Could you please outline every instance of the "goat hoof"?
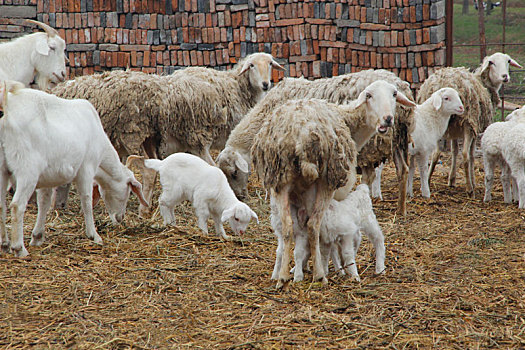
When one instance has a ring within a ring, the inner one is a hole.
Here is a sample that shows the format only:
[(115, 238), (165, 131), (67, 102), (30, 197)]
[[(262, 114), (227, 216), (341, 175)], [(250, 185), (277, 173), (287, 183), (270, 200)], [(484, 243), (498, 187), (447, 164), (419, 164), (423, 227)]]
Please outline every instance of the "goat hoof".
[(93, 242), (98, 245), (103, 245), (103, 241), (102, 238), (98, 235), (97, 235), (93, 237)]

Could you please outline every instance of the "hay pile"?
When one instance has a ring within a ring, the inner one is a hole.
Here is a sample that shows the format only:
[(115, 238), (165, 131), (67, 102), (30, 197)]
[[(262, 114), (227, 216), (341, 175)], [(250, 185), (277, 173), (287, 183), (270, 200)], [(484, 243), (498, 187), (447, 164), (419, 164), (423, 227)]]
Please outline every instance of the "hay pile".
[[(178, 228), (162, 229), (158, 213), (149, 222), (132, 215), (127, 217), (125, 226), (113, 228), (99, 206), (96, 214), (98, 231), (106, 243), (102, 248), (91, 244), (85, 236), (77, 198), (73, 198), (70, 212), (50, 217), (46, 242), (40, 248), (28, 247), (32, 260), (18, 260), (4, 254), (0, 260), (0, 348), (154, 349), (159, 348), (338, 348), (455, 348), (525, 348), (525, 257), (524, 212), (503, 203), (501, 187), (496, 180), (493, 203), (487, 204), (469, 198), (459, 189), (447, 188), (444, 168), (437, 168), (430, 201), (417, 196), (408, 205), (408, 215), (402, 219), (395, 216), (396, 181), (394, 168), (390, 164), (384, 171), (384, 202), (375, 202), (376, 213), (385, 234), (387, 274), (382, 277), (374, 277), (374, 254), (365, 238), (357, 258), (362, 283), (358, 284), (330, 273), (328, 285), (293, 282), (287, 291), (276, 291), (270, 278), (277, 245), (270, 229), (268, 205), (260, 198), (265, 195), (259, 184), (251, 182), (249, 203), (262, 220), (259, 226), (252, 225), (244, 236), (225, 243), (215, 236), (204, 237), (198, 230), (190, 206), (178, 208)], [(26, 239), (37, 212), (32, 205), (26, 216)], [(476, 172), (477, 183), (482, 183), (482, 172)]]

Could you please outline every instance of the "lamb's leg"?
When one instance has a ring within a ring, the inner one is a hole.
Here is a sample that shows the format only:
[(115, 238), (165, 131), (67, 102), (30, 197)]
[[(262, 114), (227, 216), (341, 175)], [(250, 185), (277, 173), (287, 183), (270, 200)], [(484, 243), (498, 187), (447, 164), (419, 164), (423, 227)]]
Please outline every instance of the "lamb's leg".
[(280, 268), (281, 268), (282, 257), (283, 253), (283, 249), (284, 243), (280, 231), (278, 235), (276, 231), (276, 235), (278, 242), (276, 250), (276, 257), (274, 267), (271, 278), (273, 280), (278, 280)]
[(448, 184), (449, 187), (454, 187), (456, 182), (457, 157), (459, 149), (458, 146), (458, 142), (456, 139), (452, 140), (451, 141), (451, 166), (449, 171)]
[(519, 208), (525, 208), (525, 170), (524, 165), (521, 161), (518, 160), (514, 161), (510, 161), (509, 164), (512, 174), (515, 177), (518, 189), (519, 195)]
[(408, 169), (407, 160), (403, 154), (401, 150), (397, 149), (394, 152), (393, 157), (396, 168), (399, 189), (398, 194), (397, 212), (402, 216), (406, 216), (406, 195), (408, 175)]
[(210, 151), (210, 146), (208, 145), (209, 146), (205, 146), (203, 150), (199, 155), (199, 157), (200, 157), (206, 161), (208, 163), (213, 166), (216, 166), (215, 162), (211, 156)]
[(37, 197), (38, 209), (37, 220), (35, 224), (34, 228), (32, 232), (32, 238), (30, 242), (30, 246), (40, 246), (44, 242), (45, 236), (45, 223), (48, 212), (51, 206), (53, 192), (52, 188), (37, 189)]
[(281, 217), (283, 246), (283, 251), (278, 279), (276, 287), (280, 288), (287, 284), (290, 279), (289, 264), (290, 266), (290, 251), (293, 232), (293, 224), (290, 207), (289, 196), (289, 186), (285, 186), (280, 192), (274, 192), (272, 189), (272, 195), (275, 199), (276, 204)]
[(500, 179), (501, 179), (504, 197), (504, 202), (507, 203), (512, 203), (513, 198), (512, 189), (512, 183), (510, 169), (504, 160), (500, 164), (501, 170), (501, 174)]
[(474, 164), (473, 166), (474, 159), (472, 155), (472, 149), (474, 140), (472, 135), (468, 132), (465, 132), (464, 139), (463, 149), (462, 153), (463, 157), (463, 163), (466, 180), (466, 186), (467, 194), (473, 199), (475, 194), (474, 191), (474, 185), (473, 181), (474, 173)]
[(415, 172), (415, 157), (413, 154), (410, 158), (409, 168), (407, 186), (407, 192), (410, 197), (413, 197), (413, 180)]
[(81, 172), (75, 181), (76, 186), (79, 193), (81, 204), (82, 211), (84, 216), (86, 229), (86, 234), (88, 238), (92, 239), (94, 243), (102, 245), (103, 242), (101, 237), (98, 234), (94, 223), (93, 212), (92, 200), (93, 182), (94, 174), (82, 173)]
[(432, 159), (431, 164), (429, 171), (429, 183), (432, 176), (433, 174), (436, 166), (440, 158), (441, 152), (438, 147), (438, 149), (436, 149), (432, 155)]
[(216, 234), (221, 236), (223, 239), (227, 240), (231, 240), (231, 236), (227, 235), (225, 232), (223, 225), (221, 221), (221, 216), (219, 215), (213, 214), (212, 217), (214, 221), (215, 226)]
[(164, 225), (169, 225), (176, 226), (176, 219), (174, 214), (174, 210), (175, 206), (179, 204), (182, 200), (180, 195), (181, 191), (176, 188), (174, 189), (164, 189), (159, 198), (159, 210), (161, 215), (163, 219)]
[(385, 272), (385, 253), (384, 236), (375, 216), (370, 215), (364, 227), (364, 231), (367, 236), (373, 245), (375, 250), (376, 264), (376, 274), (381, 274)]
[(54, 208), (58, 210), (63, 210), (67, 209), (67, 201), (70, 189), (71, 184), (66, 184), (64, 185), (58, 186), (56, 189), (55, 197)]
[(10, 253), (10, 241), (6, 226), (7, 214), (7, 207), (6, 203), (7, 187), (9, 179), (7, 172), (2, 170), (3, 168), (3, 164), (0, 164), (0, 241), (1, 251), (6, 253)]
[(198, 226), (205, 235), (208, 235), (208, 232), (207, 221), (210, 215), (209, 210), (205, 207), (197, 207), (196, 210), (196, 215), (198, 219), (198, 223), (197, 224)]
[(330, 255), (336, 272), (337, 272), (341, 275), (345, 274), (342, 263), (341, 258), (341, 253), (340, 242), (336, 240), (331, 246), (331, 248)]
[(361, 168), (362, 176), (362, 183), (363, 183), (367, 184), (371, 192), (372, 190), (372, 185), (376, 175), (373, 167), (369, 167), (367, 166)]
[(511, 178), (512, 196), (512, 201), (514, 202), (518, 202), (519, 200), (519, 191), (517, 183), (515, 178), (514, 178), (511, 173)]
[(328, 190), (327, 185), (321, 182), (318, 182), (315, 200), (310, 216), (307, 222), (308, 241), (312, 258), (313, 270), (313, 281), (322, 280), (323, 284), (327, 282), (322, 264), (320, 248), (320, 228), (324, 214), (329, 205), (332, 195), (332, 193)]
[(343, 263), (346, 272), (351, 276), (357, 281), (360, 282), (360, 278), (358, 272), (355, 260), (356, 250), (355, 243), (356, 245), (355, 235), (360, 233), (356, 230), (355, 232), (345, 235), (341, 237), (341, 251)]
[(335, 244), (334, 242), (328, 243), (323, 242), (322, 238), (320, 241), (320, 247), (322, 263), (324, 270), (325, 276), (327, 276), (329, 272), (329, 265), (330, 257), (332, 249), (332, 245)]
[(430, 198), (429, 180), (428, 175), (428, 157), (422, 154), (417, 157), (418, 166), (420, 174), (421, 188), (421, 192), (423, 197), (428, 198)]
[(295, 266), (293, 270), (294, 276), (294, 282), (298, 282), (304, 280), (304, 272), (303, 270), (305, 266), (309, 256), (308, 237), (306, 232), (297, 232), (295, 235), (295, 239), (294, 258)]
[(382, 171), (386, 163), (382, 163), (374, 170), (375, 174), (375, 178), (373, 182), (372, 183), (372, 187), (371, 192), (372, 198), (378, 198), (381, 200), (383, 200), (381, 188), (381, 185)]
[[(490, 202), (492, 198), (491, 193), (493, 185), (494, 173), (494, 159), (487, 154), (483, 154), (484, 170), (484, 177), (485, 189), (484, 202)], [(503, 179), (503, 170), (502, 172), (502, 182), (505, 194), (505, 185)]]
[(24, 245), (23, 238), (23, 219), (27, 204), (36, 187), (37, 179), (18, 179), (16, 190), (11, 203), (11, 223), (12, 227), (11, 234), (11, 247), (13, 252), (16, 257), (24, 257), (28, 255), (28, 252)]

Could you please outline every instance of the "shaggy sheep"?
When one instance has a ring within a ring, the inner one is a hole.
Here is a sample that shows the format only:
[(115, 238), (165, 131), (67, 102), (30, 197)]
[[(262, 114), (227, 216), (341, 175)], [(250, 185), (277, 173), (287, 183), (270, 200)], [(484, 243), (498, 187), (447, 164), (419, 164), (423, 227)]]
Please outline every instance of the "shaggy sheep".
[[(4, 250), (10, 245), (5, 229), (5, 199), (7, 182), (11, 177), (16, 183), (16, 189), (11, 205), (13, 240), (11, 247), (17, 257), (28, 256), (23, 240), (23, 219), (28, 200), (35, 189), (37, 189), (38, 211), (37, 221), (32, 233), (31, 245), (41, 245), (44, 237), (45, 218), (51, 204), (51, 196), (53, 187), (74, 181), (79, 191), (86, 228), (86, 235), (96, 243), (102, 244), (102, 240), (96, 231), (93, 218), (92, 205), (92, 193), (95, 198), (99, 188), (112, 221), (119, 222), (123, 220), (129, 195), (131, 190), (137, 194), (144, 205), (149, 205), (142, 196), (141, 185), (134, 177), (132, 172), (121, 164), (118, 156), (103, 129), (96, 111), (87, 100), (65, 100), (41, 91), (23, 88), (23, 83), (9, 82), (0, 89), (0, 100), (5, 115), (0, 121), (1, 159), (0, 168), (0, 202), (2, 209), (2, 233), (0, 241)], [(97, 183), (94, 194), (93, 181)]]
[[(393, 84), (407, 96), (411, 98), (412, 94), (408, 83), (401, 81), (394, 73), (384, 70), (369, 70), (356, 73), (347, 74), (331, 78), (327, 78), (311, 81), (301, 78), (286, 78), (275, 86), (265, 97), (261, 102), (257, 104), (232, 132), (229, 137), (226, 146), (217, 159), (217, 164), (225, 173), (232, 188), (238, 196), (245, 193), (247, 184), (249, 167), (251, 163), (250, 150), (254, 137), (258, 132), (266, 117), (287, 100), (301, 98), (319, 98), (334, 103), (343, 103), (356, 99), (361, 92), (371, 83), (377, 80), (384, 80)], [(395, 154), (400, 154), (393, 159), (398, 160), (407, 155), (408, 143), (408, 137), (406, 133), (412, 129), (412, 109), (398, 106), (396, 113), (394, 140), (393, 142)], [(396, 162), (399, 166), (400, 176), (405, 178), (403, 182), (406, 186), (406, 176), (401, 172), (408, 170), (407, 166), (401, 167), (401, 163)], [(399, 205), (404, 212), (404, 199), (400, 197)], [(403, 186), (403, 193), (403, 197), (406, 190)], [(390, 154), (391, 144), (388, 148)], [(362, 151), (360, 157), (364, 155)]]
[(184, 200), (189, 200), (194, 207), (198, 220), (198, 226), (204, 233), (208, 235), (207, 220), (211, 215), (215, 223), (216, 233), (226, 239), (231, 239), (225, 232), (222, 222), (229, 221), (232, 230), (237, 234), (243, 234), (252, 218), (258, 219), (256, 214), (244, 203), (238, 200), (228, 184), (227, 179), (220, 169), (210, 165), (199, 157), (185, 153), (174, 153), (163, 160), (151, 159), (144, 160), (144, 157), (132, 156), (128, 157), (128, 163), (134, 163), (141, 167), (146, 167), (159, 173), (162, 193), (159, 199), (159, 207), (165, 225), (175, 225), (174, 208)]
[(415, 171), (416, 161), (418, 165), (421, 179), (421, 187), (422, 197), (430, 198), (430, 192), (428, 178), (428, 166), (429, 158), (437, 147), (438, 142), (445, 132), (452, 114), (458, 115), (462, 115), (464, 111), (464, 107), (457, 91), (451, 88), (443, 88), (433, 93), (434, 94), (422, 104), (416, 106), (415, 113), (415, 130), (410, 134), (413, 141), (409, 148), (409, 152), (411, 156), (410, 161), (408, 184), (408, 194), (413, 197), (413, 180)]
[[(447, 67), (439, 70), (425, 80), (420, 89), (417, 100), (421, 102), (429, 98), (434, 92), (444, 87), (450, 87), (457, 90), (465, 107), (465, 113), (461, 116), (452, 116), (444, 138), (451, 140), (452, 162), (448, 179), (448, 186), (455, 186), (456, 176), (456, 165), (458, 149), (458, 139), (463, 139), (463, 162), (466, 180), (466, 191), (473, 198), (475, 194), (474, 163), (475, 140), (477, 136), (481, 134), (492, 121), (495, 109), (500, 101), (498, 93), (502, 84), (509, 81), (509, 66), (522, 67), (507, 54), (497, 53), (490, 56), (485, 57), (480, 67), (473, 73), (462, 67), (457, 68)], [(438, 150), (434, 155), (429, 177), (431, 177), (440, 154)]]
[[(332, 200), (323, 218), (320, 230), (320, 246), (325, 274), (327, 274), (330, 254), (336, 268), (342, 275), (345, 271), (359, 282), (360, 280), (355, 261), (356, 256), (361, 240), (361, 230), (366, 234), (374, 246), (376, 258), (376, 266), (375, 270), (378, 275), (385, 272), (385, 254), (384, 237), (373, 210), (368, 186), (362, 183), (342, 201)], [(303, 226), (306, 221), (304, 210), (300, 210), (294, 214), (294, 225), (295, 245), (294, 254), (295, 266), (293, 270), (294, 276), (294, 281), (301, 281), (304, 277), (303, 270), (310, 255), (307, 236)], [(272, 199), (271, 204), (271, 221), (274, 232), (278, 239), (278, 245), (275, 264), (271, 279), (278, 279), (280, 270), (283, 246), (283, 238), (281, 232), (281, 223), (278, 209)]]
[[(520, 200), (520, 191), (517, 182), (517, 178), (510, 168), (510, 164), (518, 164), (519, 154), (514, 153), (521, 148), (519, 144), (525, 141), (523, 135), (523, 125), (525, 125), (525, 108), (522, 108), (508, 115), (505, 122), (497, 122), (490, 125), (485, 131), (481, 139), (481, 146), (483, 155), (485, 179), (485, 191), (484, 202), (489, 202), (492, 198), (491, 194), (493, 183), (495, 166), (499, 165), (501, 169), (501, 178), (505, 203), (510, 203), (514, 200)], [(509, 164), (507, 161), (507, 157), (511, 160)], [(519, 169), (514, 172), (520, 174)], [(523, 200), (520, 205), (523, 205)], [(520, 167), (516, 165), (514, 167)]]
[(50, 82), (57, 83), (64, 80), (66, 73), (65, 63), (67, 60), (65, 53), (66, 43), (58, 34), (56, 30), (48, 25), (34, 20), (26, 20), (26, 22), (32, 23), (37, 25), (43, 29), (45, 33), (40, 32), (29, 34), (5, 43), (0, 43), (0, 81), (9, 80), (19, 81), (27, 87), (37, 75), (37, 85), (42, 90), (47, 90)]
[[(54, 94), (66, 98), (86, 98), (94, 105), (101, 117), (105, 129), (122, 158), (132, 154), (142, 154), (149, 158), (159, 158), (175, 152), (187, 151), (200, 156), (211, 164), (214, 164), (209, 152), (210, 148), (222, 148), (231, 130), (239, 121), (261, 98), (270, 85), (271, 68), (283, 69), (269, 54), (255, 53), (242, 60), (230, 71), (220, 71), (204, 68), (187, 68), (168, 76), (148, 75), (140, 72), (114, 71), (98, 75), (86, 76), (61, 84), (53, 89)], [(147, 200), (151, 198), (154, 186), (156, 173), (146, 168), (143, 173), (144, 190)], [(138, 212), (142, 215), (147, 214), (147, 208), (141, 206)]]
[[(251, 152), (255, 168), (265, 187), (270, 190), (281, 216), (283, 242), (281, 264), (278, 278), (277, 287), (282, 287), (289, 279), (289, 251), (293, 230), (291, 212), (291, 207), (304, 208), (308, 219), (306, 223), (309, 245), (312, 253), (314, 269), (313, 280), (326, 279), (320, 256), (319, 231), (324, 213), (332, 197), (341, 199), (345, 198), (353, 186), (356, 178), (355, 169), (357, 148), (350, 131), (364, 124), (375, 126), (375, 130), (384, 132), (386, 127), (394, 121), (396, 100), (409, 105), (414, 105), (395, 86), (383, 81), (377, 81), (362, 91), (357, 100), (349, 105), (335, 105), (319, 99), (291, 100), (276, 109), (266, 117), (254, 139)], [(367, 141), (366, 136), (355, 133), (361, 145)], [(367, 132), (367, 138), (371, 136), (374, 132)]]

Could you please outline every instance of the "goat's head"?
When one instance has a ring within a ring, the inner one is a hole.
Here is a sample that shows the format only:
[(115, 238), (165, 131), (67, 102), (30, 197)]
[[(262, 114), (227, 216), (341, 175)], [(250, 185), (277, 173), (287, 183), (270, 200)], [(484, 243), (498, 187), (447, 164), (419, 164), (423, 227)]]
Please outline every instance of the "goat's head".
[(230, 186), (238, 198), (242, 198), (244, 196), (247, 186), (249, 171), (249, 167), (247, 163), (239, 153), (230, 147), (226, 147), (219, 155), (216, 160), (217, 166), (222, 170), (226, 177)]
[(258, 218), (255, 212), (249, 208), (249, 206), (242, 202), (238, 202), (238, 203), (231, 207), (223, 211), (221, 218), (222, 222), (228, 221), (230, 226), (235, 234), (244, 234), (249, 223), (252, 217), (258, 222)]
[(40, 89), (45, 90), (47, 89), (50, 82), (57, 83), (64, 80), (66, 76), (66, 63), (67, 59), (65, 51), (66, 45), (65, 41), (60, 37), (55, 29), (44, 23), (32, 20), (26, 20), (26, 22), (32, 23), (37, 25), (43, 29), (46, 33), (41, 33), (35, 34), (36, 39), (35, 46), (31, 59), (37, 73), (38, 73), (37, 82)]
[(489, 69), (489, 78), (492, 84), (498, 89), (502, 84), (510, 81), (509, 69), (511, 65), (518, 68), (522, 68), (522, 66), (508, 55), (506, 54), (497, 52), (489, 56), (485, 57), (481, 66), (478, 70), (482, 73), (487, 69)]
[(400, 91), (393, 85), (383, 80), (378, 80), (371, 84), (361, 92), (355, 104), (355, 108), (358, 108), (364, 105), (367, 111), (367, 122), (371, 127), (375, 127), (379, 133), (386, 133), (389, 127), (393, 126), (396, 107), (396, 102), (400, 103), (406, 106), (414, 107), (415, 103), (410, 100)]
[(250, 83), (251, 86), (260, 91), (268, 91), (271, 86), (271, 69), (284, 70), (284, 69), (280, 64), (276, 62), (270, 54), (264, 53), (256, 53), (247, 57), (244, 61), (239, 75), (248, 74)]
[(458, 115), (462, 115), (464, 112), (464, 106), (458, 93), (455, 89), (451, 88), (443, 88), (433, 93), (431, 97), (432, 100), (432, 104), (437, 111), (441, 110), (445, 114), (449, 115), (449, 116), (453, 114)]

